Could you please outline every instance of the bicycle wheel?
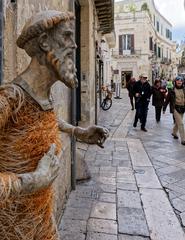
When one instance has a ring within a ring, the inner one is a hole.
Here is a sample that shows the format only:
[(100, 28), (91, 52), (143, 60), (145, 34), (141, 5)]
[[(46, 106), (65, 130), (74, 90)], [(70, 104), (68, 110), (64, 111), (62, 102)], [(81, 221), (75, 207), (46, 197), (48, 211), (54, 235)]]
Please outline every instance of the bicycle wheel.
[(110, 109), (110, 108), (112, 105), (112, 99), (107, 99), (109, 98), (105, 99), (104, 99), (101, 105), (102, 109), (105, 111), (109, 109)]

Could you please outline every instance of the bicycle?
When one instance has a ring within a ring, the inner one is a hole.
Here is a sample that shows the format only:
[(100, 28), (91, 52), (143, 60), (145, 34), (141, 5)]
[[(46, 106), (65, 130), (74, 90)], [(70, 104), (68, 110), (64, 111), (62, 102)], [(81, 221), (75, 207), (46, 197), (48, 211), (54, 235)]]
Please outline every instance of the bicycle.
[(105, 96), (101, 104), (101, 108), (105, 111), (109, 110), (112, 105), (112, 93), (113, 95), (112, 91), (109, 90), (108, 87), (104, 88), (106, 87), (102, 87), (103, 92), (105, 92)]

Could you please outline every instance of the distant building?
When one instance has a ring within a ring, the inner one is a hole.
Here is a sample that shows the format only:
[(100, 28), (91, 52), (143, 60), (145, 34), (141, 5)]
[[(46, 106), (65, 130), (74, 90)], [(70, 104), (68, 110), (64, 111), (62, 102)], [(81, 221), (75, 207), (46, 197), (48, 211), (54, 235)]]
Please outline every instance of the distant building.
[(185, 78), (185, 42), (182, 42), (178, 49), (177, 54), (177, 60), (178, 74), (182, 74)]
[(172, 26), (159, 12), (156, 8), (153, 0), (133, 0), (132, 3), (128, 0), (123, 0), (123, 1), (115, 3), (115, 20), (116, 42), (116, 46), (112, 51), (112, 65), (119, 70), (122, 86), (124, 87), (131, 76), (138, 78), (140, 74), (144, 73), (148, 75), (148, 77), (151, 82), (157, 77), (173, 78), (177, 75), (176, 56), (176, 43), (172, 39)]

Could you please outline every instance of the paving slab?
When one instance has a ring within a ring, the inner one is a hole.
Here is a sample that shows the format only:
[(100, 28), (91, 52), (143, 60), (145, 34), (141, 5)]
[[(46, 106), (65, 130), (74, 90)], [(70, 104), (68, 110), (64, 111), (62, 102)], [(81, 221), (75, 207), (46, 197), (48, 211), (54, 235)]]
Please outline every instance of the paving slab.
[(98, 218), (103, 219), (116, 220), (116, 204), (110, 203), (101, 202), (97, 202), (93, 204), (92, 210), (90, 216), (92, 218)]
[(67, 219), (80, 220), (87, 220), (89, 217), (90, 213), (90, 209), (84, 208), (75, 208), (70, 207), (66, 208), (66, 211), (64, 212), (63, 219)]
[(99, 197), (99, 201), (112, 203), (116, 203), (116, 194), (110, 193), (100, 193)]
[(97, 219), (91, 218), (88, 220), (87, 227), (87, 231), (90, 232), (95, 232), (108, 234), (112, 234), (117, 235), (117, 222), (112, 220)]
[(147, 224), (143, 210), (144, 209), (132, 208), (119, 208), (118, 211), (118, 223), (119, 233), (134, 235), (150, 236), (149, 235), (149, 233)]
[(63, 231), (69, 231), (70, 228), (71, 232), (82, 233), (86, 233), (87, 223), (86, 221), (80, 220), (64, 219), (66, 220), (62, 219), (62, 221), (59, 227), (59, 232), (60, 230)]
[(104, 184), (100, 184), (99, 187), (100, 188), (102, 192), (112, 193), (116, 193), (116, 185)]
[(117, 204), (118, 208), (122, 207), (135, 208), (141, 208), (139, 209), (143, 208), (141, 206), (141, 201), (139, 192), (135, 191), (119, 190), (117, 192)]
[(152, 188), (161, 189), (162, 187), (157, 176), (155, 171), (153, 167), (135, 167), (135, 174), (137, 185), (140, 188)]
[(118, 182), (117, 185), (117, 189), (124, 190), (133, 191), (137, 191), (138, 189), (136, 184), (134, 183), (128, 183)]
[(134, 116), (134, 112), (130, 111), (128, 111), (126, 115), (126, 116), (117, 129), (113, 135), (113, 138), (122, 138), (126, 137), (126, 136), (128, 132), (128, 127), (130, 124), (130, 118), (131, 120)]
[(122, 235), (119, 235), (118, 240), (150, 240), (150, 238), (146, 237), (136, 236)]
[(166, 195), (163, 190), (157, 189), (140, 189), (141, 194), (141, 198), (143, 202), (143, 206), (147, 221), (150, 232), (150, 234), (151, 240), (184, 240), (185, 238), (185, 234), (180, 224)]
[(89, 232), (87, 235), (87, 236), (86, 240), (118, 240), (117, 235), (113, 235), (100, 233), (95, 233)]
[(105, 184), (116, 185), (116, 179), (115, 178), (105, 177), (98, 177), (97, 180), (97, 182), (101, 184)]
[(92, 200), (91, 199), (85, 198), (73, 197), (75, 198), (70, 198), (67, 203), (67, 207), (80, 208), (87, 208), (91, 209), (92, 204)]
[(183, 226), (185, 227), (185, 212), (184, 212), (180, 214), (181, 221)]
[(182, 213), (183, 212), (185, 211), (185, 200), (183, 200), (179, 198), (176, 198), (171, 201), (173, 205), (173, 207), (177, 210)]
[(76, 232), (60, 231), (59, 233), (62, 240), (85, 240), (86, 236), (85, 234)]
[(128, 146), (130, 154), (132, 161), (133, 167), (152, 167), (151, 161), (149, 159), (147, 153), (146, 153), (140, 140), (138, 139), (129, 139), (128, 142)]

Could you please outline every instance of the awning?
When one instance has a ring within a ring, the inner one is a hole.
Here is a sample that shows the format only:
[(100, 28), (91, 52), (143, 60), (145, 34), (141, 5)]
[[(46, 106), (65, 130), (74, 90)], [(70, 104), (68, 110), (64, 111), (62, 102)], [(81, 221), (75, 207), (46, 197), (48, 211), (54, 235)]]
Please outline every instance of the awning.
[(114, 28), (114, 0), (95, 0), (95, 4), (98, 17), (100, 26), (100, 32), (101, 30), (103, 34), (111, 33)]

